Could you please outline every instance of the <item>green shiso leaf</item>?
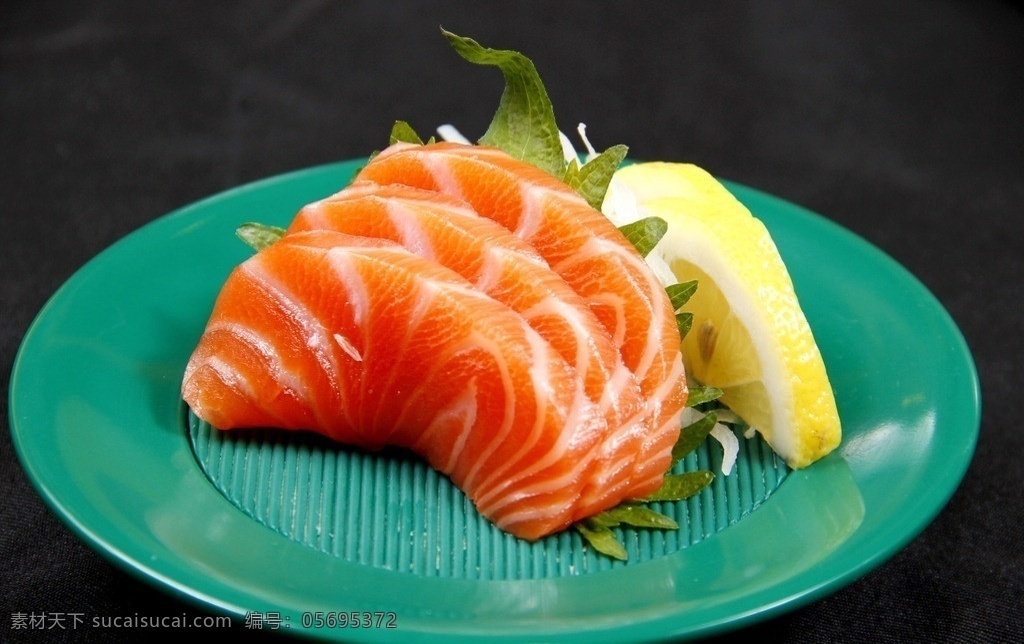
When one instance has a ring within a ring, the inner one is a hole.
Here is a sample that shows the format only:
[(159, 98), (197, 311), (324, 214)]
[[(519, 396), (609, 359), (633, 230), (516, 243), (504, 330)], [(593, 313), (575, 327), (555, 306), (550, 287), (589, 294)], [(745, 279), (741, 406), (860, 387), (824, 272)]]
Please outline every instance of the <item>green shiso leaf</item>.
[(567, 163), (552, 104), (534, 64), (529, 58), (516, 51), (486, 48), (472, 39), (454, 34), (442, 28), (442, 33), (460, 56), (471, 63), (498, 67), (504, 76), (505, 86), (496, 112), (487, 130), (477, 143), (499, 148), (513, 157), (527, 162), (561, 180), (578, 192), (594, 209), (600, 209), (612, 176), (627, 154), (628, 148), (623, 145), (612, 146), (583, 165), (576, 160)]
[(567, 170), (564, 181), (586, 199), (593, 209), (600, 209), (613, 174), (625, 158), (629, 148), (624, 145), (615, 145), (580, 166), (574, 161)]
[(667, 221), (657, 217), (648, 217), (620, 227), (619, 229), (642, 256), (646, 257), (657, 244), (667, 231)]
[(717, 422), (717, 416), (715, 412), (709, 412), (701, 418), (693, 423), (682, 428), (680, 436), (672, 450), (672, 465), (676, 464), (700, 446)]
[(423, 141), (411, 126), (406, 121), (398, 120), (393, 125), (389, 139), (391, 144), (399, 142), (412, 143), (410, 144), (422, 145)]
[[(673, 309), (677, 310), (686, 304), (692, 296), (697, 291), (697, 280), (691, 280), (686, 282), (674, 284), (666, 287), (666, 291), (669, 297)], [(681, 339), (686, 337), (692, 327), (693, 319), (693, 314), (689, 312), (681, 312), (676, 314), (677, 326)]]
[(610, 528), (591, 517), (575, 524), (575, 528), (581, 535), (596, 551), (624, 562), (628, 557), (627, 552)]
[(662, 501), (676, 501), (686, 499), (698, 493), (709, 485), (714, 478), (714, 474), (706, 469), (678, 474), (665, 475), (664, 482), (659, 490), (644, 499), (643, 502)]
[(691, 280), (689, 281), (675, 284), (665, 287), (674, 311), (678, 310), (688, 302), (697, 289), (697, 280)]
[(532, 61), (517, 51), (485, 48), (471, 38), (462, 37), (442, 29), (443, 33), (457, 53), (466, 60), (475, 64), (496, 66), (502, 71), (506, 84), (498, 109), (486, 132), (478, 141), (482, 144), (497, 147), (514, 157), (528, 162), (560, 179), (563, 177), (566, 164), (552, 105), (545, 88)]
[(686, 404), (687, 407), (695, 407), (702, 404), (716, 400), (723, 394), (722, 390), (718, 388), (710, 386), (692, 386), (689, 390), (689, 395)]
[(285, 234), (285, 229), (279, 227), (250, 222), (241, 225), (236, 230), (236, 235), (257, 252), (279, 240)]
[(570, 186), (578, 185), (582, 179), (579, 178), (581, 167), (581, 165), (578, 159), (572, 159), (567, 165), (564, 171), (563, 182)]
[(610, 527), (622, 524), (637, 527), (673, 530), (679, 528), (678, 523), (669, 517), (644, 506), (626, 503), (596, 515), (595, 519), (603, 525)]
[(679, 331), (680, 339), (685, 338), (692, 326), (693, 318), (693, 314), (689, 312), (683, 312), (676, 314), (677, 327)]

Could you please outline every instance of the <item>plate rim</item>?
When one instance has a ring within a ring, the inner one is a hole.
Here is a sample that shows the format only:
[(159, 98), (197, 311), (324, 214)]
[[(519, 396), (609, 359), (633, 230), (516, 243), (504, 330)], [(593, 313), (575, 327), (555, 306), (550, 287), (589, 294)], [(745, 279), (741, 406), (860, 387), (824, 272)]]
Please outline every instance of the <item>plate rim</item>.
[[(900, 538), (891, 539), (871, 556), (808, 587), (773, 598), (769, 604), (746, 609), (739, 614), (719, 616), (696, 625), (681, 624), (678, 613), (665, 614), (645, 621), (639, 632), (613, 626), (596, 631), (617, 637), (705, 636), (746, 625), (789, 611), (816, 600), (854, 581), (887, 560), (919, 534), (944, 508), (966, 474), (977, 442), (980, 425), (981, 395), (977, 370), (965, 339), (950, 314), (920, 280), (886, 253), (855, 233), (812, 211), (783, 199), (732, 181), (723, 180), (724, 184), (745, 203), (752, 200), (807, 218), (835, 234), (906, 280), (924, 297), (951, 335), (956, 356), (963, 361), (963, 377), (971, 381), (971, 391), (964, 396), (972, 426), (963, 430), (955, 475), (948, 477), (938, 494), (932, 494), (930, 512), (918, 516), (914, 526), (902, 528)], [(113, 254), (161, 226), (173, 226), (178, 220), (245, 195), (321, 175), (349, 174), (366, 159), (352, 159), (295, 170), (247, 183), (212, 195), (170, 212), (123, 236), (76, 270), (49, 298), (32, 321), (15, 355), (9, 386), (9, 421), (16, 454), (31, 483), (52, 511), (94, 550), (122, 569), (200, 607), (228, 613), (237, 618), (243, 614), (240, 602), (217, 597), (217, 588), (201, 588), (193, 581), (183, 581), (158, 566), (148, 565), (82, 519), (82, 512), (68, 505), (43, 477), (26, 448), (27, 436), (19, 414), (22, 406), (23, 372), (43, 323), (52, 310), (86, 274)], [(540, 636), (562, 639), (592, 636), (594, 631), (586, 630), (579, 633), (561, 631), (541, 632)], [(345, 631), (340, 633), (310, 632), (313, 636), (380, 637), (381, 633)], [(442, 633), (446, 636), (473, 638), (482, 633), (461, 631)], [(414, 633), (426, 638), (442, 634), (428, 629)], [(499, 580), (478, 583), (507, 583)], [(693, 547), (679, 551), (687, 554)]]

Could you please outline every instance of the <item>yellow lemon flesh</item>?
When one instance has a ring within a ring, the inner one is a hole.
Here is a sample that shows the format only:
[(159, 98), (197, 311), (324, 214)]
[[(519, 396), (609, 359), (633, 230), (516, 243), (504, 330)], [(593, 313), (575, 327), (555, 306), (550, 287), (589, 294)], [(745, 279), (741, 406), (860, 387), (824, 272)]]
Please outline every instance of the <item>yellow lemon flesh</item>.
[(723, 186), (703, 169), (689, 164), (654, 162), (625, 166), (615, 173), (602, 208), (617, 226), (652, 215), (668, 222), (668, 232), (647, 259), (665, 283), (698, 280), (697, 291), (682, 309), (693, 313), (693, 325), (682, 344), (687, 375), (701, 383), (722, 389), (721, 402), (762, 435), (775, 452), (794, 468), (804, 467), (833, 450), (840, 443), (841, 431), (835, 400), (820, 352), (795, 294), (791, 278), (766, 228)]

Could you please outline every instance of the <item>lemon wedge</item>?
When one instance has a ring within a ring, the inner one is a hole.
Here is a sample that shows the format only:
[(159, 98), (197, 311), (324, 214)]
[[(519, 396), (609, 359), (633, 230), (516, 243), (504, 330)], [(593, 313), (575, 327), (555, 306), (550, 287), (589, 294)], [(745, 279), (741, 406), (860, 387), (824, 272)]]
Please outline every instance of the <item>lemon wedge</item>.
[(617, 226), (652, 215), (666, 220), (669, 230), (647, 259), (664, 283), (698, 280), (697, 290), (683, 309), (693, 313), (693, 325), (682, 343), (687, 375), (701, 383), (722, 389), (721, 401), (763, 437), (791, 468), (802, 468), (830, 452), (840, 443), (841, 429), (834, 396), (818, 346), (797, 299), (792, 280), (766, 228), (727, 189), (704, 170), (691, 164), (654, 162), (621, 167), (612, 178), (602, 209)]

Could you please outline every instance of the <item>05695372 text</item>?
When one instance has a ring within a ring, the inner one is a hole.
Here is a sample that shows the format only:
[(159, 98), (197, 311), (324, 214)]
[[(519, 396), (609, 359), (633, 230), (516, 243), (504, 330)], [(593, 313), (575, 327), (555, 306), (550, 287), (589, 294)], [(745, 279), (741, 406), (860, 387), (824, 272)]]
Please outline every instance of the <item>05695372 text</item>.
[[(305, 629), (394, 629), (398, 627), (396, 613), (385, 611), (310, 611), (301, 613), (298, 625)], [(244, 623), (246, 628), (275, 630), (292, 628), (293, 624), (290, 616), (286, 615), (282, 616), (279, 612), (247, 612)]]

